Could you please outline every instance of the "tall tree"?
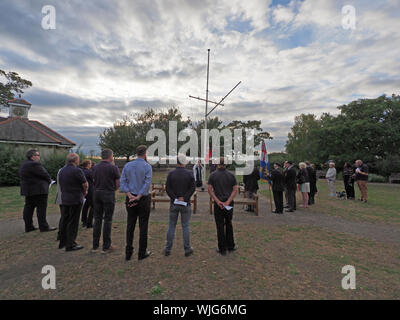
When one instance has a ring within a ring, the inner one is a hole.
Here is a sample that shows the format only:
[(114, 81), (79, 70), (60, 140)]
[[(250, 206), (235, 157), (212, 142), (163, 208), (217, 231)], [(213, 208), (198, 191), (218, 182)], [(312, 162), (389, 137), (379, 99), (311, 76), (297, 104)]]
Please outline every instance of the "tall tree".
[(10, 72), (6, 73), (6, 72), (0, 69), (0, 107), (6, 107), (9, 100), (13, 99), (15, 95), (24, 93), (23, 89), (33, 86), (31, 82), (22, 78), (15, 72)]

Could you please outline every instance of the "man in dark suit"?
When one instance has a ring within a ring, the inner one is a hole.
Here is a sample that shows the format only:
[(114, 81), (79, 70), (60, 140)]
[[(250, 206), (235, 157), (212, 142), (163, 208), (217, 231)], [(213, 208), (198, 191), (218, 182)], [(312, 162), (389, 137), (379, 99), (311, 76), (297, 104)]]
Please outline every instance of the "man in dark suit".
[(61, 214), (62, 216), (60, 226), (60, 239), (59, 248), (63, 250), (64, 246), (66, 251), (74, 251), (82, 249), (83, 246), (78, 245), (75, 241), (78, 231), (80, 214), (84, 198), (87, 194), (88, 190), (88, 182), (82, 170), (78, 168), (79, 162), (79, 155), (70, 152), (67, 157), (66, 166), (61, 169), (58, 175), (61, 193)]
[[(249, 199), (253, 199), (259, 188), (258, 184), (258, 180), (260, 180), (260, 175), (258, 167), (254, 167), (253, 171), (249, 175), (245, 175), (243, 176), (243, 180), (245, 187), (246, 197)], [(253, 212), (254, 212), (254, 206), (250, 205), (248, 205), (246, 211)]]
[(311, 163), (308, 161), (305, 162), (306, 166), (306, 170), (307, 170), (310, 182), (310, 192), (308, 193), (309, 195), (308, 205), (313, 205), (315, 202), (315, 195), (317, 191), (316, 182), (317, 184), (316, 170), (315, 170), (311, 167)]
[(284, 176), (280, 168), (280, 164), (278, 163), (274, 163), (274, 169), (271, 171), (270, 176), (272, 183), (272, 190), (274, 198), (275, 207), (275, 211), (272, 213), (281, 214), (283, 213), (283, 202), (284, 180)]
[(33, 214), (36, 207), (37, 211), (37, 217), (40, 231), (42, 232), (53, 231), (57, 229), (49, 227), (46, 218), (47, 202), (48, 198), (49, 186), (51, 182), (51, 177), (43, 166), (39, 163), (40, 159), (40, 154), (38, 150), (32, 149), (26, 153), (27, 159), (21, 165), (19, 169), (20, 185), (21, 195), (25, 197), (25, 204), (23, 212), (23, 217), (25, 224), (25, 232), (37, 230), (33, 225)]
[(287, 188), (288, 196), (289, 208), (285, 211), (287, 212), (294, 212), (296, 209), (296, 191), (297, 187), (296, 180), (296, 170), (292, 162), (293, 161), (287, 161), (288, 165), (287, 171), (285, 173), (284, 179), (286, 190)]

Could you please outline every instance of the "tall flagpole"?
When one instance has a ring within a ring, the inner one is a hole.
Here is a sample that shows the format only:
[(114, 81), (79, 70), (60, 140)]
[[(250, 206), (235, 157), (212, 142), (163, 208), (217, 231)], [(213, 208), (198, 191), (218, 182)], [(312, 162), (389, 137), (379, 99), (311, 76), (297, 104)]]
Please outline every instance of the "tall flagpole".
[(210, 49), (208, 49), (208, 54), (207, 73), (206, 93), (205, 106), (205, 111), (204, 126), (205, 132), (204, 151), (204, 166), (203, 185), (206, 185), (206, 181), (207, 165), (206, 160), (208, 152), (207, 148), (208, 144), (207, 124), (208, 105), (209, 85), (209, 69), (210, 53)]

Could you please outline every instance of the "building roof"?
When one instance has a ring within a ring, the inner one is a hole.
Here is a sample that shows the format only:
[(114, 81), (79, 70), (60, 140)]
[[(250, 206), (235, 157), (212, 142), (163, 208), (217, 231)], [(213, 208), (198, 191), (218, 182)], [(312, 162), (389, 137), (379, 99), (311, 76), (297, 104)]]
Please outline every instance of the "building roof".
[(4, 118), (0, 118), (0, 142), (29, 143), (35, 144), (52, 145), (63, 147), (71, 147), (75, 146), (75, 143), (56, 132), (38, 121), (24, 119), (20, 117)]
[(12, 99), (8, 101), (9, 105), (11, 103), (16, 104), (30, 105), (29, 106), (32, 104), (30, 103), (24, 99), (18, 98), (14, 98), (16, 99)]

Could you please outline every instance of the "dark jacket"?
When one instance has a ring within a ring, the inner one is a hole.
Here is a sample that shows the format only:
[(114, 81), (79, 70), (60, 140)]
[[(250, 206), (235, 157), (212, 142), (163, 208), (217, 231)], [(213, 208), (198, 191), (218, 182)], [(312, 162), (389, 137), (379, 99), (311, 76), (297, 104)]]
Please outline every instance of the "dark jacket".
[(305, 183), (310, 182), (310, 181), (307, 169), (305, 168), (302, 169), (301, 168), (297, 174), (296, 178), (296, 182), (299, 184), (301, 184)]
[(272, 191), (280, 191), (280, 192), (284, 191), (284, 176), (281, 170), (277, 169), (273, 169), (270, 175), (272, 183)]
[(317, 191), (317, 187), (316, 185), (317, 181), (316, 170), (314, 170), (311, 166), (307, 166), (306, 168), (309, 176), (310, 188), (310, 193), (316, 193)]
[(294, 166), (290, 167), (292, 168), (286, 170), (284, 174), (284, 179), (285, 187), (289, 190), (295, 190), (297, 189), (296, 178), (296, 170)]
[(251, 192), (256, 193), (259, 188), (258, 184), (258, 180), (260, 180), (260, 174), (258, 168), (255, 167), (252, 173), (248, 175), (244, 175), (243, 177), (243, 181), (245, 185), (245, 190)]
[(182, 167), (177, 167), (176, 169), (170, 172), (167, 177), (166, 184), (166, 191), (172, 202), (179, 197), (183, 197), (185, 202), (190, 203), (190, 199), (195, 191), (195, 180), (192, 172)]
[(31, 160), (25, 160), (21, 165), (19, 169), (20, 185), (21, 196), (30, 196), (48, 194), (49, 190), (49, 185), (51, 181), (51, 177), (44, 167), (38, 162)]
[(88, 194), (87, 194), (86, 198), (91, 197), (93, 196), (94, 188), (94, 181), (93, 174), (92, 170), (86, 168), (82, 168), (82, 172), (83, 171), (89, 186), (88, 190)]

